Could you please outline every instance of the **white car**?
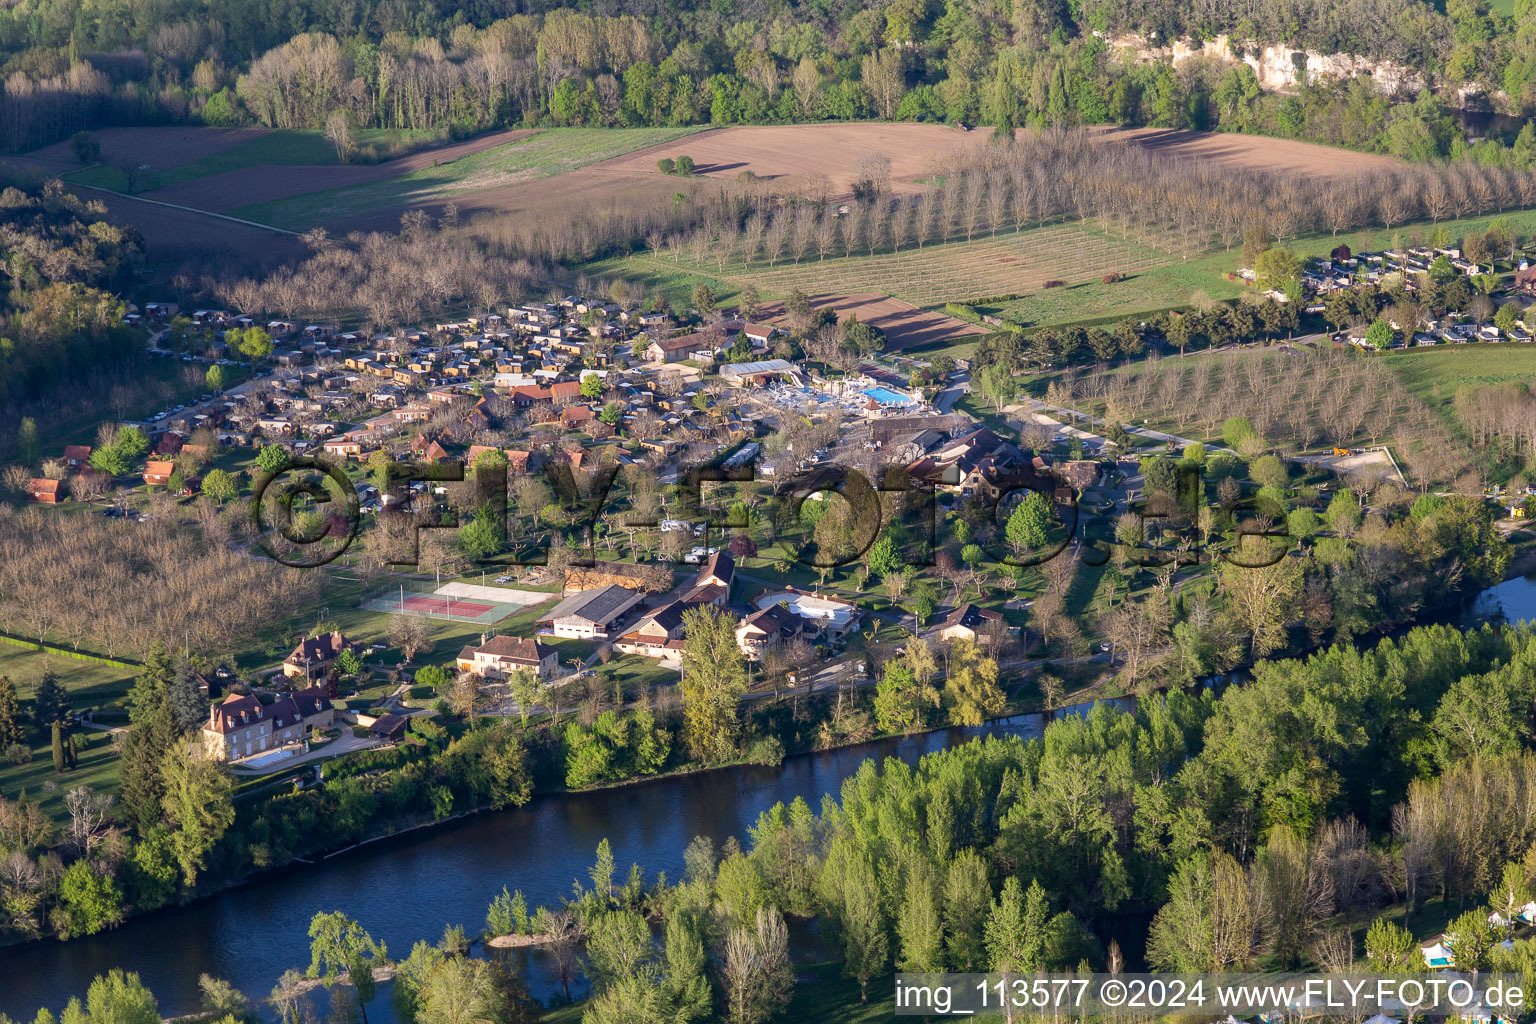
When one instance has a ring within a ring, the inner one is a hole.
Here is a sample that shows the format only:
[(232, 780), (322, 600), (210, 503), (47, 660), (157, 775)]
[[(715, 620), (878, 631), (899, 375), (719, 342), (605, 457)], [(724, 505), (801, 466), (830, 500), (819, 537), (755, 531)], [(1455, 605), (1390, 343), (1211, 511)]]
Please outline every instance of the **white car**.
[(500, 584), (504, 584), (511, 581), (511, 577), (505, 576), (502, 576), (495, 578), (494, 582)]

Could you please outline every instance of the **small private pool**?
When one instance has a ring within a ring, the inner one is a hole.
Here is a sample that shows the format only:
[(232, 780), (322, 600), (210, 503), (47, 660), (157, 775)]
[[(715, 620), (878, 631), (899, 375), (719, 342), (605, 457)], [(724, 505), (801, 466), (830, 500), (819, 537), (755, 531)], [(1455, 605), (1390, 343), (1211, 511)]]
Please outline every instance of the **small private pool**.
[(298, 748), (290, 747), (278, 748), (256, 757), (250, 757), (238, 763), (238, 767), (247, 769), (258, 768), (264, 768), (293, 756), (300, 752)]
[(863, 391), (862, 393), (882, 405), (893, 405), (910, 404), (911, 398), (893, 391), (884, 387), (876, 387)]

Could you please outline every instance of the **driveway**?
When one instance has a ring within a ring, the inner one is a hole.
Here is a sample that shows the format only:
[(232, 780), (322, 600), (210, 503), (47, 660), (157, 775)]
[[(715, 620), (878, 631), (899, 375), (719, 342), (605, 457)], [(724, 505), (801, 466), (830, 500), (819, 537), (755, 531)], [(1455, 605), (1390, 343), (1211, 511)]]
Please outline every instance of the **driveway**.
[(970, 392), (970, 378), (969, 373), (964, 373), (952, 381), (949, 385), (936, 395), (933, 404), (935, 411), (941, 414), (949, 413), (962, 396)]

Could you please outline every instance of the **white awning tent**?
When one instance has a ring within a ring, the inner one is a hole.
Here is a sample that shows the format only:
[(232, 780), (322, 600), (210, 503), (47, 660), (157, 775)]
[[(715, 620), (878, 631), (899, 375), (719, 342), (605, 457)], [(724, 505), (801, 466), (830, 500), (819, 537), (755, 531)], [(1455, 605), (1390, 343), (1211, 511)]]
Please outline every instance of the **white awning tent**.
[(1431, 945), (1420, 948), (1427, 966), (1431, 968), (1441, 968), (1454, 966), (1454, 956), (1451, 950), (1440, 940)]

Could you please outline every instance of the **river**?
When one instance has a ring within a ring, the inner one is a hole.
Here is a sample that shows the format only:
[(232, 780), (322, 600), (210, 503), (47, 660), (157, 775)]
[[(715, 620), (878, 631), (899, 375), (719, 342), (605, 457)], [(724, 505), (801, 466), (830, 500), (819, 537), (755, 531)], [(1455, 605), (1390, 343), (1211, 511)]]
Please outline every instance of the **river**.
[[(343, 910), (402, 958), (418, 938), (435, 941), (450, 922), (474, 936), (482, 928), (487, 905), (503, 885), (523, 891), (531, 905), (556, 904), (578, 878), (584, 883), (599, 840), (609, 838), (620, 877), (636, 862), (652, 877), (663, 869), (672, 880), (681, 875), (684, 849), (695, 836), (708, 836), (719, 846), (731, 836), (744, 840), (748, 826), (773, 803), (804, 797), (814, 808), (867, 758), (899, 757), (908, 762), (980, 735), (1039, 735), (1044, 722), (1040, 715), (1023, 715), (975, 729), (954, 729), (789, 758), (778, 768), (750, 766), (664, 779), (614, 789), (537, 797), (521, 809), (482, 814), (361, 847), (311, 866), (295, 865), (197, 903), (137, 918), (114, 930), (68, 943), (42, 942), (0, 951), (0, 1012), (25, 1022), (43, 1005), (57, 1012), (70, 995), (83, 994), (92, 978), (115, 966), (135, 971), (156, 994), (166, 1017), (196, 1011), (200, 973), (226, 978), (249, 996), (264, 997), (285, 969), (307, 967), (308, 921), (317, 910)], [(1536, 575), (1510, 579), (1483, 592), (1464, 608), (1428, 618), (1468, 626), (1499, 618), (1536, 619)], [(518, 950), (535, 995), (548, 996), (556, 989), (540, 953)], [(390, 1024), (386, 998), (370, 1007), (370, 1022)]]

